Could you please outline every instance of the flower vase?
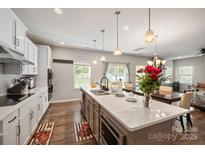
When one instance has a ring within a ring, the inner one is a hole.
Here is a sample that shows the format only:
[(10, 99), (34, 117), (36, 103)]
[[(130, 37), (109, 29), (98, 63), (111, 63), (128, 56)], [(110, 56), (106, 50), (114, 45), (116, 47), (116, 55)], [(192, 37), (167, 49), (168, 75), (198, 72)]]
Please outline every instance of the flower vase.
[(145, 93), (144, 96), (144, 107), (149, 108), (151, 105), (151, 93)]

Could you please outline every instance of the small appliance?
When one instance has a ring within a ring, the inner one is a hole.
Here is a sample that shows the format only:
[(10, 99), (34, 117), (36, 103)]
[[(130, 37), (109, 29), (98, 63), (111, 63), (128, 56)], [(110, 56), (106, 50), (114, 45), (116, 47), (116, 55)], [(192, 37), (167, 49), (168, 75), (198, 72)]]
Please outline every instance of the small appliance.
[(28, 81), (28, 89), (32, 89), (36, 87), (36, 78), (32, 77), (33, 78), (29, 78)]

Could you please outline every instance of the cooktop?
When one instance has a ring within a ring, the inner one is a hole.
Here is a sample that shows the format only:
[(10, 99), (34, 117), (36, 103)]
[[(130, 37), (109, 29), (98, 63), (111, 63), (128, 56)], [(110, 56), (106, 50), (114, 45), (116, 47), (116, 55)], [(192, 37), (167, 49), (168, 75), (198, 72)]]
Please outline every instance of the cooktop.
[(0, 96), (0, 107), (3, 106), (8, 106), (15, 105), (26, 99), (34, 94), (35, 93), (28, 93), (26, 94), (11, 94), (3, 96)]

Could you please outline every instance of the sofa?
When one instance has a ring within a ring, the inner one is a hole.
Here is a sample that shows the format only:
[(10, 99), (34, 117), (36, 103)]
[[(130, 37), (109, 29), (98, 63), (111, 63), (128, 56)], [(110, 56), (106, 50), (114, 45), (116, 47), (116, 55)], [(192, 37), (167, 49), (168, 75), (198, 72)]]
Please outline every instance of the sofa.
[(205, 96), (205, 83), (199, 82), (197, 84), (198, 93), (197, 91), (198, 96), (199, 95)]

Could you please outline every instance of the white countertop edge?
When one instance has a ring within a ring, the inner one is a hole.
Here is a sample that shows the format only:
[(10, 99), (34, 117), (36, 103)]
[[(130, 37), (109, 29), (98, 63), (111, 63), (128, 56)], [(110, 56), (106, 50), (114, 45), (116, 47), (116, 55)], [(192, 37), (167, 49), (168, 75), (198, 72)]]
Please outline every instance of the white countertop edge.
[[(28, 93), (36, 93), (34, 94), (21, 102), (15, 105), (11, 106), (0, 107), (0, 111), (1, 112), (2, 112), (1, 110), (8, 110), (3, 112), (5, 113), (6, 114), (1, 114), (0, 112), (0, 122), (1, 121), (7, 117), (9, 115), (17, 110), (22, 106), (35, 97), (40, 93), (43, 92), (49, 88), (47, 87), (37, 87), (33, 89), (30, 89)], [(34, 91), (36, 92), (33, 92)]]

